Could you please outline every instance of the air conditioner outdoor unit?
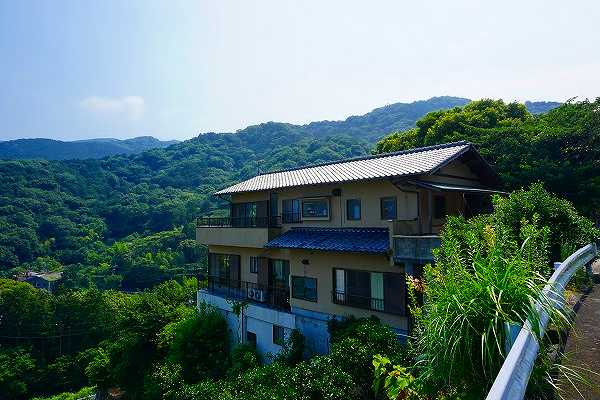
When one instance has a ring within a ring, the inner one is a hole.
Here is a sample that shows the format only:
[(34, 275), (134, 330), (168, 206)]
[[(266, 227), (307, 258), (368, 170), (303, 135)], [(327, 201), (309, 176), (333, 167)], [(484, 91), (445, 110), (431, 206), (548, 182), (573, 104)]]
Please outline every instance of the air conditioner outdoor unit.
[(249, 288), (248, 291), (248, 298), (255, 301), (260, 302), (264, 302), (265, 300), (264, 291), (261, 289), (253, 288)]

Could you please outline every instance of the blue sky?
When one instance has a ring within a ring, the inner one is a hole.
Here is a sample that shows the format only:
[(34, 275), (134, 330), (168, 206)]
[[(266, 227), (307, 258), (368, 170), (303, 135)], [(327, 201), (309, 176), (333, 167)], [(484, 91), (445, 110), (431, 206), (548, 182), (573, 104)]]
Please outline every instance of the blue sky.
[(600, 95), (600, 1), (513, 1), (489, 2), (455, 0), (434, 2), (384, 1), (181, 1), (61, 1), (0, 0), (0, 139), (43, 137), (69, 140), (96, 137), (131, 137), (148, 134), (164, 139), (186, 139), (206, 131), (234, 131), (249, 125), (271, 120), (301, 123), (324, 119), (342, 119), (389, 103), (449, 95), (473, 98), (490, 97), (508, 100), (565, 100), (574, 96), (593, 98)]

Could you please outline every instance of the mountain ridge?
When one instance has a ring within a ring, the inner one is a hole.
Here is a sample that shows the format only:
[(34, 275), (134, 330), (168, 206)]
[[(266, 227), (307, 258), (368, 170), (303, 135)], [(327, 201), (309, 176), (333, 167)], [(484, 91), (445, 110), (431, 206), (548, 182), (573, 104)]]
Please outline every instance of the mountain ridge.
[(155, 148), (163, 148), (179, 142), (177, 141), (162, 141), (151, 136), (140, 136), (134, 138), (126, 139), (104, 138), (96, 138), (71, 141), (66, 141), (44, 138), (34, 138), (18, 139), (0, 142), (0, 159), (36, 159), (57, 160), (80, 159), (96, 159), (121, 154), (134, 154)]

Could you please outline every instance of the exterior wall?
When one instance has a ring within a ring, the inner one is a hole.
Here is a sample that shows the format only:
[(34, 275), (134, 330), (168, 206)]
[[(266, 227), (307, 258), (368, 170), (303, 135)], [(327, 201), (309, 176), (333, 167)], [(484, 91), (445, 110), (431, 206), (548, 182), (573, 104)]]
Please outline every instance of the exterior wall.
[[(386, 324), (402, 331), (408, 331), (408, 317), (336, 304), (332, 301), (333, 281), (333, 268), (338, 268), (371, 271), (376, 272), (387, 272), (404, 273), (404, 268), (399, 266), (391, 266), (386, 256), (380, 255), (369, 255), (345, 253), (315, 252), (300, 250), (290, 250), (290, 275), (317, 278), (317, 302), (313, 302), (290, 297), (290, 303), (293, 309), (300, 309), (338, 316), (369, 317), (373, 314)], [(308, 265), (301, 264), (303, 259), (308, 260)]]
[(275, 310), (254, 304), (249, 304), (239, 316), (232, 312), (232, 308), (225, 298), (211, 294), (205, 291), (201, 290), (197, 294), (198, 300), (198, 308), (204, 303), (215, 307), (222, 313), (227, 321), (230, 333), (230, 338), (233, 344), (246, 341), (246, 332), (251, 332), (256, 334), (256, 348), (259, 353), (263, 355), (269, 354), (277, 354), (283, 347), (272, 342), (272, 337), (273, 325), (284, 327), (284, 337), (288, 338), (292, 330), (296, 328), (296, 318), (293, 314)]
[(196, 230), (196, 240), (200, 243), (207, 245), (218, 245), (248, 247), (254, 247), (261, 248), (270, 240), (277, 236), (281, 233), (281, 229), (277, 228), (242, 228), (220, 227), (204, 227)]

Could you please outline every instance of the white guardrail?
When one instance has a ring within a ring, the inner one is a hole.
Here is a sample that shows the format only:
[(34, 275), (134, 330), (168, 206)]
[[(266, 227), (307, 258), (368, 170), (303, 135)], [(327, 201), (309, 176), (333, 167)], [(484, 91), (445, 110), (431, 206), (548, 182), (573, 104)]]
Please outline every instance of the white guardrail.
[[(526, 391), (530, 375), (539, 351), (539, 344), (528, 321), (519, 332), (487, 396), (485, 400), (516, 400), (523, 399)], [(564, 289), (576, 271), (587, 264), (597, 256), (598, 252), (595, 244), (590, 244), (578, 250), (566, 259), (556, 270), (543, 290), (552, 301), (562, 301)], [(549, 318), (548, 314), (538, 306), (537, 308), (540, 315), (540, 336), (544, 335)]]

